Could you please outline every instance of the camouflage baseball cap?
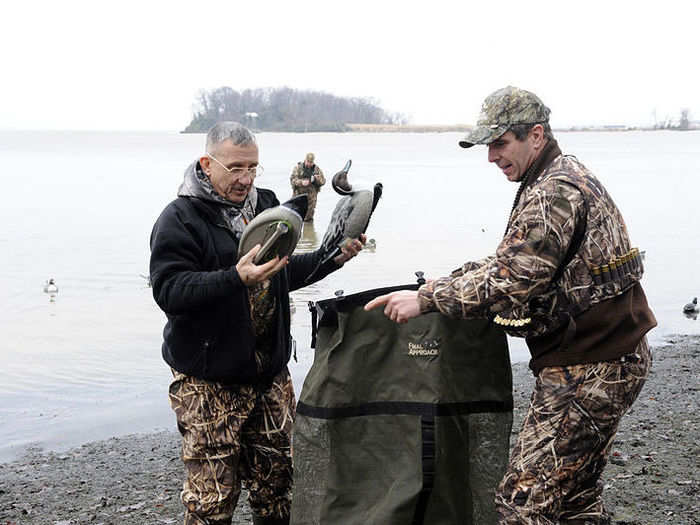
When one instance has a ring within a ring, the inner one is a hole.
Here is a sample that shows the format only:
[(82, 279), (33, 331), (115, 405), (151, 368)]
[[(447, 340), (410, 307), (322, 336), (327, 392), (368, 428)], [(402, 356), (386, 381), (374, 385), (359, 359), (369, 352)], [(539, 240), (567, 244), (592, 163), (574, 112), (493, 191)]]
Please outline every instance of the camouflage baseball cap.
[(464, 148), (468, 148), (476, 144), (489, 144), (508, 131), (511, 126), (519, 124), (532, 124), (548, 122), (550, 111), (535, 94), (512, 86), (507, 86), (492, 93), (486, 98), (482, 106), (480, 115), (476, 126), (463, 140), (459, 141), (459, 145)]
[(311, 163), (313, 163), (315, 159), (315, 154), (310, 152), (306, 154), (305, 159), (307, 161)]

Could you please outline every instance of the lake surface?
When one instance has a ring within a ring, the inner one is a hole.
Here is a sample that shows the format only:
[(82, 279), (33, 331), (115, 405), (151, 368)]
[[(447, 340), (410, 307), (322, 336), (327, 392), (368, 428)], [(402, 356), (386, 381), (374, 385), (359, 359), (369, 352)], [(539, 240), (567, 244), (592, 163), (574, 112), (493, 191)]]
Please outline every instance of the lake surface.
[[(59, 450), (88, 441), (137, 432), (176, 428), (166, 395), (171, 373), (159, 354), (164, 317), (152, 299), (147, 283), (150, 230), (161, 209), (175, 197), (185, 167), (202, 152), (205, 136), (162, 133), (10, 132), (0, 132), (0, 160), (2, 164), (0, 204), (0, 268), (3, 279), (0, 295), (0, 462), (16, 457), (28, 444)], [(352, 158), (351, 177), (370, 184), (381, 180), (385, 190), (367, 234), (378, 244), (375, 253), (364, 252), (328, 279), (293, 294), (293, 334), (298, 342), (298, 360), (290, 365), (297, 393), (313, 360), (307, 302), (332, 297), (335, 290), (343, 289), (346, 294), (384, 286), (415, 282), (414, 272), (421, 269), (429, 278), (443, 276), (463, 263), (492, 253), (501, 237), (517, 185), (508, 182), (496, 167), (487, 163), (485, 148), (462, 149), (457, 146), (458, 134), (299, 134), (263, 133), (258, 136), (264, 173), (257, 185), (275, 190), (282, 201), (290, 196), (289, 175), (295, 163), (312, 150), (328, 178)], [(558, 138), (564, 152), (575, 154), (600, 177), (624, 214), (633, 244), (646, 251), (644, 287), (659, 324), (649, 339), (660, 344), (669, 333), (700, 333), (700, 323), (681, 314), (682, 306), (700, 293), (697, 268), (700, 255), (698, 208), (700, 189), (700, 132), (659, 131), (616, 133), (560, 133)], [(322, 238), (331, 213), (339, 197), (328, 184), (320, 194), (314, 227), (305, 230), (300, 249), (309, 249)], [(60, 291), (53, 304), (41, 289), (48, 278), (54, 278)], [(522, 341), (510, 339), (513, 361), (529, 359)]]

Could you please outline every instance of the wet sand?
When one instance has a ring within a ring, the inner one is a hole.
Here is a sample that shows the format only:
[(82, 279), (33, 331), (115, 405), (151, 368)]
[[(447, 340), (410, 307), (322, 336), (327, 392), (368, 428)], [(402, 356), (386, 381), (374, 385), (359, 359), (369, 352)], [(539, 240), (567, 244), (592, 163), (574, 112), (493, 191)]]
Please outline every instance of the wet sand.
[[(87, 444), (66, 452), (49, 452), (30, 448), (20, 460), (0, 465), (0, 525), (35, 524), (72, 525), (76, 524), (131, 525), (182, 523), (182, 507), (178, 497), (184, 471), (179, 456), (179, 435), (174, 431), (122, 437)], [(668, 339), (668, 345), (654, 348), (654, 363), (651, 375), (638, 400), (622, 422), (604, 477), (606, 485), (605, 501), (616, 525), (700, 525), (700, 337), (679, 336)], [(513, 366), (515, 409), (514, 439), (528, 402), (531, 386), (534, 379), (523, 362)], [(251, 518), (243, 493), (233, 524), (250, 524)]]

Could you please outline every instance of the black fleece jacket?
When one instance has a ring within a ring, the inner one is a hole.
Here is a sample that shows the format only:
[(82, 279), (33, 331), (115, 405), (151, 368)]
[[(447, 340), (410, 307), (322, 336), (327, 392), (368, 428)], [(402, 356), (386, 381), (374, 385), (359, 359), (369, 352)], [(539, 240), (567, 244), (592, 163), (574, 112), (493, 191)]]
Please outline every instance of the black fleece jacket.
[[(157, 220), (151, 234), (150, 275), (154, 299), (168, 317), (163, 333), (162, 355), (165, 361), (177, 371), (203, 379), (229, 384), (247, 384), (268, 383), (289, 361), (291, 350), (289, 292), (309, 284), (304, 282), (322, 258), (319, 251), (291, 256), (289, 264), (272, 278), (270, 290), (276, 297), (278, 306), (275, 318), (277, 336), (270, 367), (261, 374), (257, 373), (254, 352), (256, 341), (251, 319), (247, 288), (242, 282), (235, 267), (237, 262), (238, 240), (225, 224), (218, 205), (195, 197), (179, 197), (166, 207)], [(280, 203), (272, 191), (259, 188), (256, 214)], [(318, 281), (339, 267), (330, 260), (318, 273), (312, 282)]]

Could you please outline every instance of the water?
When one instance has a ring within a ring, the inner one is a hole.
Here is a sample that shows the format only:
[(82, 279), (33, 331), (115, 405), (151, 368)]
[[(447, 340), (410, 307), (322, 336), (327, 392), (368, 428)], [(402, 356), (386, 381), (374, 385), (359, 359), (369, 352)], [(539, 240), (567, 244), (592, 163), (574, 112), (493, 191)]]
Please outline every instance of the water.
[[(185, 166), (201, 152), (204, 136), (152, 133), (0, 132), (1, 179), (4, 190), (0, 196), (0, 270), (4, 279), (0, 295), (0, 461), (11, 459), (31, 444), (58, 450), (99, 438), (176, 427), (167, 402), (168, 369), (160, 357), (161, 332), (164, 320), (142, 275), (148, 274), (148, 240), (152, 225), (163, 207), (174, 197)], [(456, 145), (459, 134), (263, 134), (258, 136), (265, 173), (258, 185), (274, 189), (282, 200), (290, 195), (289, 178), (293, 165), (311, 150), (328, 177), (352, 158), (351, 175), (368, 183), (383, 182), (384, 194), (367, 233), (377, 241), (376, 253), (363, 253), (326, 280), (294, 293), (293, 334), (298, 342), (298, 361), (290, 364), (297, 393), (312, 361), (308, 301), (329, 298), (339, 288), (347, 294), (378, 287), (415, 282), (414, 271), (425, 271), (427, 277), (443, 276), (464, 262), (492, 253), (501, 236), (516, 187), (486, 162), (485, 149), (463, 150)], [(696, 269), (700, 255), (697, 208), (700, 185), (700, 133), (652, 132), (559, 134), (561, 149), (576, 155), (599, 175), (623, 212), (634, 244), (647, 251), (644, 286), (660, 325), (649, 338), (657, 342), (672, 333), (700, 333), (700, 323), (682, 316), (681, 307), (700, 292)], [(327, 186), (320, 194), (314, 230), (306, 229), (300, 248), (308, 249), (321, 239), (338, 196)], [(60, 290), (53, 304), (41, 289), (48, 278), (54, 278)], [(522, 341), (511, 339), (512, 360), (527, 360), (527, 351)]]

